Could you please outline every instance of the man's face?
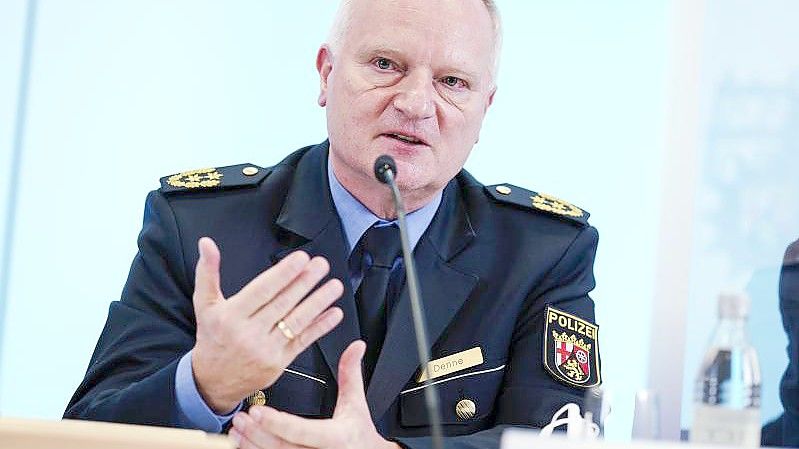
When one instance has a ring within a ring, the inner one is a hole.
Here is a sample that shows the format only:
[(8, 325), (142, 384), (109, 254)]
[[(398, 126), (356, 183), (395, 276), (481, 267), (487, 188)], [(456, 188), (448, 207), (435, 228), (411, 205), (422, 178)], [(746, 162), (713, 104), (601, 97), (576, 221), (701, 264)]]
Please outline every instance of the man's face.
[(493, 98), (494, 33), (491, 17), (481, 0), (353, 0), (350, 25), (332, 47), (322, 46), (317, 59), (321, 80), (320, 105), (327, 107), (327, 118), (332, 160), (337, 175), (344, 185), (373, 186), (373, 162), (381, 154), (389, 154), (397, 161), (398, 181), (401, 190), (425, 196), (441, 189), (462, 167), (478, 137), (484, 115)]

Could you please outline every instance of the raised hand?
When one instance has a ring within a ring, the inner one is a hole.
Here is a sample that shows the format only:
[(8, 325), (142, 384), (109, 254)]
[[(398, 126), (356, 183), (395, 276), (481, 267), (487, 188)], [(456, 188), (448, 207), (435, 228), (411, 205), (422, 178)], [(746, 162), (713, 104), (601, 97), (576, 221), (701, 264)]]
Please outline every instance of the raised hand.
[(196, 343), (192, 351), (192, 368), (195, 381), (204, 400), (216, 413), (226, 413), (235, 408), (241, 400), (254, 391), (267, 387), (274, 383), (289, 364), (308, 346), (334, 328), (344, 318), (340, 308), (330, 306), (344, 293), (341, 281), (332, 278), (314, 291), (314, 287), (329, 273), (329, 263), (322, 257), (311, 258), (302, 251), (293, 252), (275, 265), (258, 275), (237, 293), (225, 300), (220, 287), (220, 252), (211, 238), (203, 237), (198, 243), (200, 257), (196, 267), (195, 287), (193, 301), (197, 323)]
[(400, 449), (399, 444), (384, 439), (377, 431), (372, 421), (365, 396), (361, 368), (361, 362), (365, 349), (365, 344), (361, 341), (354, 341), (342, 354), (339, 364), (339, 386), (336, 407), (332, 418), (323, 420), (301, 418), (269, 407), (259, 406), (251, 407), (248, 413), (241, 412), (235, 415), (230, 435), (238, 441), (240, 449), (293, 449), (306, 448), (329, 449)]

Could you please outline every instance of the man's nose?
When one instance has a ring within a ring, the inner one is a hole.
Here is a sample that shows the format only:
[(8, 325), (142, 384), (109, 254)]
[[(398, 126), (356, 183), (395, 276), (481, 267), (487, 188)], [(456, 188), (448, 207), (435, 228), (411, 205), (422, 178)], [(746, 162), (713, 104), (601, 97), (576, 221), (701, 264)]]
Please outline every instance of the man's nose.
[(417, 120), (431, 117), (434, 113), (434, 81), (431, 75), (422, 71), (408, 73), (398, 86), (398, 90), (393, 100), (394, 107), (408, 118)]

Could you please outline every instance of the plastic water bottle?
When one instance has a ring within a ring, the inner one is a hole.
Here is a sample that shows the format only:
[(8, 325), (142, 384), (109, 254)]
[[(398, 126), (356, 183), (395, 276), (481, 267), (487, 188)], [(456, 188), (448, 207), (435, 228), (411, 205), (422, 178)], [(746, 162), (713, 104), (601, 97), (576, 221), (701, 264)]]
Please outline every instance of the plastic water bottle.
[(760, 399), (761, 379), (756, 350), (749, 344), (745, 328), (750, 304), (748, 297), (742, 293), (731, 293), (719, 295), (718, 310), (719, 320), (709, 347), (705, 355), (696, 380), (694, 418), (690, 433), (690, 441), (696, 443), (719, 444), (748, 447), (758, 447), (760, 443)]

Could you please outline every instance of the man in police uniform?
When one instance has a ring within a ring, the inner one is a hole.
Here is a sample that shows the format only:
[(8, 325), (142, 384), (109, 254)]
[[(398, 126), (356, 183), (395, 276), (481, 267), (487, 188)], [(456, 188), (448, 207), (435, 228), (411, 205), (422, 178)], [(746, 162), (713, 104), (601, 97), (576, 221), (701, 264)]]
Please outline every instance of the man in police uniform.
[[(245, 448), (292, 447), (337, 448), (430, 447), (430, 430), (423, 397), (430, 383), (436, 383), (441, 400), (443, 429), (450, 447), (496, 447), (503, 426), (543, 426), (565, 402), (580, 402), (586, 388), (600, 383), (597, 325), (593, 324), (593, 263), (598, 235), (581, 209), (554, 198), (510, 185), (483, 186), (462, 169), (495, 93), (495, 74), (500, 35), (498, 14), (490, 0), (351, 0), (343, 3), (328, 43), (321, 47), (316, 60), (321, 82), (319, 104), (327, 109), (329, 141), (297, 151), (276, 166), (266, 169), (250, 165), (190, 171), (163, 178), (161, 189), (148, 195), (139, 248), (120, 302), (114, 302), (85, 378), (69, 404), (65, 417), (197, 428), (215, 432), (226, 430)], [(433, 361), (419, 367), (401, 258), (396, 249), (395, 212), (389, 190), (373, 178), (374, 159), (388, 153), (398, 162), (398, 182), (409, 212), (410, 239), (419, 273)]]

